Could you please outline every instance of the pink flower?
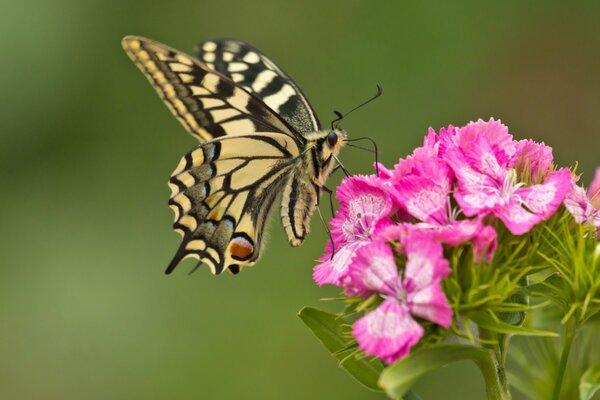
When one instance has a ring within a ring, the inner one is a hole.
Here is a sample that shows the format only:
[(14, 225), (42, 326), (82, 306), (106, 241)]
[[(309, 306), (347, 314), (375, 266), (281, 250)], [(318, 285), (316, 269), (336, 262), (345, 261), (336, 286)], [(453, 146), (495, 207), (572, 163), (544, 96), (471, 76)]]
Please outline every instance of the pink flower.
[(566, 198), (563, 203), (568, 211), (570, 212), (578, 224), (587, 224), (595, 226), (597, 230), (600, 239), (600, 209), (593, 204), (594, 200), (596, 200), (599, 195), (600, 186), (600, 175), (600, 167), (596, 173), (595, 177), (586, 195), (585, 189), (577, 184), (579, 177), (574, 177), (572, 181), (572, 189)]
[(483, 261), (489, 264), (492, 262), (495, 251), (498, 245), (497, 240), (497, 233), (493, 227), (489, 226), (483, 226), (473, 238), (472, 247), (473, 245), (474, 257), (476, 262)]
[[(481, 120), (458, 129), (455, 135), (442, 137), (446, 160), (456, 174), (458, 186), (454, 196), (466, 216), (492, 214), (500, 218), (513, 234), (518, 235), (526, 233), (535, 225), (553, 215), (571, 189), (570, 170), (562, 169), (551, 173), (540, 183), (525, 187), (525, 183), (518, 180), (516, 164), (526, 163), (539, 169), (546, 168), (549, 162), (546, 148), (529, 142), (520, 144), (513, 140), (506, 127), (499, 122), (492, 119), (488, 123)], [(529, 157), (541, 153), (545, 155), (542, 159), (530, 159)]]
[(415, 320), (413, 316), (424, 318), (447, 328), (451, 323), (452, 311), (438, 282), (450, 272), (448, 263), (443, 257), (441, 245), (421, 236), (407, 236), (404, 244), (408, 262), (400, 278), (392, 250), (385, 242), (378, 240), (358, 249), (354, 262), (349, 267), (347, 284), (353, 292), (365, 297), (375, 294), (381, 295), (385, 300), (378, 308), (356, 321), (353, 331), (360, 349), (367, 354), (379, 357), (387, 363), (391, 363), (407, 355), (413, 345), (417, 343), (424, 333), (424, 329)]
[[(420, 231), (427, 234), (434, 239), (451, 246), (456, 246), (472, 239), (475, 245), (485, 247), (475, 249), (476, 260), (491, 260), (495, 247), (490, 244), (496, 240), (489, 235), (496, 233), (490, 226), (485, 230), (480, 217), (473, 220), (458, 220), (461, 211), (453, 207), (450, 196), (455, 182), (454, 174), (451, 169), (437, 154), (437, 144), (435, 132), (431, 128), (429, 134), (425, 141), (424, 147), (417, 149), (413, 155), (397, 164), (392, 174), (390, 189), (390, 193), (396, 204), (418, 222), (406, 225), (407, 230)], [(485, 234), (480, 240), (474, 240), (479, 234)]]
[(529, 168), (534, 182), (540, 177), (544, 177), (552, 168), (553, 161), (552, 148), (542, 143), (537, 143), (531, 140), (524, 140), (517, 142), (517, 161), (516, 163), (518, 167), (525, 168)]
[(600, 167), (598, 167), (595, 172), (595, 176), (590, 185), (588, 192), (588, 196), (592, 204), (596, 209), (600, 209)]
[(404, 159), (400, 159), (399, 162), (395, 165), (393, 171), (386, 168), (381, 164), (378, 163), (380, 174), (386, 184), (393, 185), (399, 180), (408, 175), (420, 174), (419, 169), (422, 168), (422, 164), (438, 159), (439, 146), (440, 146), (439, 137), (432, 128), (429, 128), (427, 137), (425, 136), (423, 146), (416, 148), (411, 155)]
[[(353, 257), (358, 249), (371, 241), (378, 231), (387, 225), (392, 223), (386, 219), (392, 208), (391, 200), (375, 176), (353, 176), (344, 180), (337, 190), (336, 196), (340, 202), (340, 208), (331, 222), (331, 232), (335, 249), (328, 243), (325, 255), (320, 259), (321, 263), (314, 268), (313, 278), (318, 285), (331, 284), (340, 286)], [(333, 250), (335, 250), (335, 254), (331, 257)]]

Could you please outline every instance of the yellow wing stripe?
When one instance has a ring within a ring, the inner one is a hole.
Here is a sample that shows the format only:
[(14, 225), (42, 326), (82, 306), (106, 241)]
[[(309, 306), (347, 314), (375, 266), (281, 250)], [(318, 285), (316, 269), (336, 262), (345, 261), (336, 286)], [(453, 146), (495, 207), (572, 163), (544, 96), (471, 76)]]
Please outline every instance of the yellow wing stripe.
[[(149, 45), (158, 59), (165, 62), (170, 59), (167, 52), (167, 48), (162, 48), (158, 46), (151, 46), (149, 41), (141, 38), (132, 37), (128, 36), (123, 39), (122, 43), (123, 47), (127, 53), (145, 75), (173, 114), (188, 131), (194, 136), (198, 136), (203, 140), (208, 141), (214, 137), (209, 132), (198, 124), (195, 118), (189, 112), (186, 107), (181, 101), (172, 83), (166, 78), (164, 74), (151, 59), (150, 50), (145, 47)], [(180, 80), (184, 83), (194, 81), (193, 75), (185, 74), (178, 74)], [(181, 62), (177, 65), (187, 64), (191, 66), (194, 62), (181, 55), (176, 55), (177, 59)], [(171, 79), (176, 82), (174, 75)], [(191, 68), (186, 69), (189, 72)]]

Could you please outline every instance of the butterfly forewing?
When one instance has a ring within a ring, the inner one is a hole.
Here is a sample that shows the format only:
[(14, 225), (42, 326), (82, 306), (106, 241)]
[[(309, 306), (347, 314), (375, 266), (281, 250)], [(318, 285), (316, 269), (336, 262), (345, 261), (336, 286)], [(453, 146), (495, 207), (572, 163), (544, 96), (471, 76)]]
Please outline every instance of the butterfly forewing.
[(123, 48), (149, 80), (171, 111), (189, 132), (203, 142), (226, 135), (269, 131), (282, 132), (294, 137), (300, 136), (291, 131), (285, 122), (260, 101), (238, 86), (230, 79), (210, 69), (206, 65), (184, 53), (157, 42), (145, 38), (129, 36), (122, 40)]
[(294, 160), (300, 155), (300, 148), (289, 136), (279, 133), (263, 133), (256, 135), (223, 137), (198, 146), (183, 158), (171, 177), (169, 184), (173, 192), (169, 203), (175, 214), (174, 229), (183, 234), (183, 242), (166, 272), (171, 271), (181, 259), (191, 256), (198, 258), (209, 265), (213, 273), (219, 273), (228, 268), (235, 272), (256, 260), (259, 256), (263, 229), (271, 204), (286, 182), (290, 169), (294, 167)]
[(321, 129), (320, 123), (314, 110), (300, 89), (295, 83), (280, 67), (254, 47), (242, 41), (229, 39), (216, 39), (199, 43), (198, 58), (213, 69), (230, 78), (240, 86), (260, 99), (298, 132), (304, 134), (315, 132)]

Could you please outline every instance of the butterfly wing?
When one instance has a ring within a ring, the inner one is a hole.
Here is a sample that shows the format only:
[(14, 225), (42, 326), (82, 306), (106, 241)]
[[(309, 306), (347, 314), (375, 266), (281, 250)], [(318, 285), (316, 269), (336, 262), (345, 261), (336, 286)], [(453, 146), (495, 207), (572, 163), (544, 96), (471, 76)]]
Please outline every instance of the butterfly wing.
[(171, 178), (169, 184), (173, 193), (169, 202), (170, 206), (175, 212), (174, 229), (183, 235), (182, 244), (165, 272), (170, 273), (183, 258), (194, 257), (209, 265), (213, 273), (218, 274), (227, 269), (235, 273), (245, 266), (254, 262), (259, 257), (263, 232), (268, 213), (276, 196), (282, 189), (297, 165), (296, 161), (300, 155), (300, 146), (286, 134), (270, 132), (236, 136), (226, 136), (200, 145), (184, 156)]
[(229, 39), (216, 39), (203, 42), (199, 44), (198, 58), (211, 68), (226, 76), (261, 100), (298, 132), (305, 135), (321, 130), (321, 126), (316, 114), (309, 102), (296, 84), (280, 67), (254, 47), (242, 41)]
[(301, 137), (291, 129), (287, 123), (261, 101), (240, 87), (229, 78), (208, 68), (205, 64), (186, 54), (155, 41), (145, 38), (127, 35), (122, 42), (123, 48), (148, 79), (168, 107), (186, 129), (190, 133), (202, 142), (226, 135), (247, 134), (254, 132), (283, 132), (298, 141), (303, 141)]

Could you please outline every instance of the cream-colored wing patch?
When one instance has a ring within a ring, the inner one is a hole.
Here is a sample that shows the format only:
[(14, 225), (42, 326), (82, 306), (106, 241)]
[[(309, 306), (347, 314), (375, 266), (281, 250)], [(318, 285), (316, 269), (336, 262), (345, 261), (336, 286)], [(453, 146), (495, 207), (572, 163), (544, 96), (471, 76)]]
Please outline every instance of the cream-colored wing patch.
[(301, 153), (297, 143), (286, 134), (266, 132), (243, 136), (226, 136), (200, 145), (184, 156), (168, 182), (173, 192), (169, 204), (175, 214), (174, 229), (183, 235), (182, 244), (167, 269), (167, 273), (171, 272), (181, 260), (187, 257), (194, 257), (207, 264), (213, 273), (218, 274), (227, 269), (236, 273), (245, 266), (254, 263), (259, 256), (263, 232), (268, 212), (276, 196), (281, 190)]
[(320, 124), (316, 115), (310, 104), (294, 81), (279, 67), (271, 60), (259, 51), (248, 44), (237, 40), (221, 39), (207, 41), (200, 44), (198, 55), (200, 60), (211, 64), (216, 71), (230, 78), (247, 91), (263, 101), (266, 105), (283, 119), (297, 132), (304, 135), (321, 130)]

